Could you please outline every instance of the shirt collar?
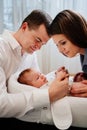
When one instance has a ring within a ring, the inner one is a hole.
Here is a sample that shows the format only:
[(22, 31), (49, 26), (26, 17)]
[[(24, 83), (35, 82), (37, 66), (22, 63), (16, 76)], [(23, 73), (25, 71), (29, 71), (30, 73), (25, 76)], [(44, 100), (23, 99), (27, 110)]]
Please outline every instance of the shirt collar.
[(2, 37), (6, 40), (13, 50), (17, 49), (15, 50), (19, 51), (17, 52), (20, 53), (21, 56), (21, 50), (22, 48), (18, 42), (13, 36), (12, 34), (13, 32), (6, 30), (5, 30), (2, 35)]
[(19, 44), (15, 38), (14, 38), (12, 34), (13, 32), (6, 30), (5, 30), (2, 35), (2, 37), (3, 37), (8, 41), (9, 41), (10, 46), (14, 49), (20, 46), (20, 48), (21, 48), (20, 44)]

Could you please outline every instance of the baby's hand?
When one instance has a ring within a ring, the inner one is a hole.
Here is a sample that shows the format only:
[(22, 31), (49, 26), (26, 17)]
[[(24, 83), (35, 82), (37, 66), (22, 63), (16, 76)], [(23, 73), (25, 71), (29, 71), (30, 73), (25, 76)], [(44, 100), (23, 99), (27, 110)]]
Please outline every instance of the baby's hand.
[(63, 70), (57, 71), (56, 73), (56, 77), (59, 81), (64, 80), (64, 79), (69, 77), (69, 75), (65, 69)]
[(54, 73), (56, 74), (61, 71), (65, 71), (68, 75), (68, 70), (64, 68), (66, 67), (63, 66), (59, 68), (58, 68), (56, 72)]

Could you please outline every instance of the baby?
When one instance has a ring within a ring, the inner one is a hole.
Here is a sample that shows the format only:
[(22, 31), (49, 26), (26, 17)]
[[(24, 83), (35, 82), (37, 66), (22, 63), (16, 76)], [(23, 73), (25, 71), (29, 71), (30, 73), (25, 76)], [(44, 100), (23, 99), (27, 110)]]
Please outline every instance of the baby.
[[(16, 80), (20, 83), (33, 86), (39, 88), (43, 86), (44, 84), (48, 83), (48, 81), (45, 75), (32, 68), (27, 68), (29, 69), (26, 69), (20, 73), (18, 79)], [(61, 69), (63, 70), (56, 71), (55, 76), (55, 78), (56, 76), (59, 81), (64, 79), (64, 78), (68, 77), (68, 74), (66, 70), (65, 69)]]
[(29, 69), (26, 69), (20, 73), (18, 79), (16, 80), (20, 83), (33, 86), (39, 88), (43, 85), (48, 82), (44, 74), (43, 74), (36, 70), (32, 68), (27, 68)]

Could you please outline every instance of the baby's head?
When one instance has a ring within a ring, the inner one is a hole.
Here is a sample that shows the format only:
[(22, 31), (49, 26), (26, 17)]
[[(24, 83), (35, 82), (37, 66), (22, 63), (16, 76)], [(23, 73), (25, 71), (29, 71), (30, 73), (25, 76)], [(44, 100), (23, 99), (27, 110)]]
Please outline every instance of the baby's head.
[(87, 80), (87, 74), (83, 72), (78, 72), (80, 73), (77, 73), (74, 77), (73, 81), (76, 82), (80, 82), (84, 80)]
[(47, 79), (46, 79), (45, 75), (32, 68), (27, 68), (29, 69), (26, 69), (20, 73), (18, 79), (17, 79), (19, 83), (20, 83), (33, 86), (39, 88), (46, 83), (47, 83)]

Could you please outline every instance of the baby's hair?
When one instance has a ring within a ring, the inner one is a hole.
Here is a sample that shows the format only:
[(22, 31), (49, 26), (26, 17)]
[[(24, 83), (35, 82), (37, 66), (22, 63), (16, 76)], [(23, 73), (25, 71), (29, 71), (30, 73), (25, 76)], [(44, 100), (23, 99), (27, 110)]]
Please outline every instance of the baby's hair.
[(27, 84), (25, 77), (25, 73), (27, 73), (31, 72), (31, 70), (33, 69), (29, 68), (24, 70), (19, 74), (19, 76), (17, 80), (18, 82), (23, 84)]
[(74, 77), (73, 81), (76, 82), (82, 81), (83, 80), (87, 80), (87, 73), (82, 72), (78, 72), (80, 73), (77, 73)]

